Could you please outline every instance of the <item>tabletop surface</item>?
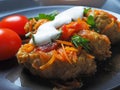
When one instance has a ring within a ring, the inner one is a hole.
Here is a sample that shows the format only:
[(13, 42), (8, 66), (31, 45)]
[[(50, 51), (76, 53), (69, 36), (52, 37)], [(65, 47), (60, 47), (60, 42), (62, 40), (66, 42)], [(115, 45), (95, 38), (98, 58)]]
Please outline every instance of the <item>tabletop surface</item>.
[[(4, 13), (10, 11), (22, 9), (33, 7), (40, 6), (44, 6), (46, 5), (42, 4), (42, 2), (43, 1), (39, 0), (40, 1), (41, 1), (40, 3), (34, 1), (38, 1), (38, 0), (0, 0), (0, 13)], [(112, 11), (118, 13), (120, 13), (120, 0), (107, 0), (105, 4), (102, 6), (98, 8), (100, 8)]]

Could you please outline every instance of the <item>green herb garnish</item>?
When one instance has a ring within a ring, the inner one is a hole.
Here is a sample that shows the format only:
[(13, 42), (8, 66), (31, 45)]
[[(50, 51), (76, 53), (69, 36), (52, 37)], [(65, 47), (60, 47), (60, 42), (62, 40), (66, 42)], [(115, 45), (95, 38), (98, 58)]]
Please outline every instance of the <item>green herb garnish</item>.
[(95, 26), (95, 23), (94, 18), (91, 14), (89, 17), (88, 15), (87, 22), (88, 24), (92, 26)]
[(33, 44), (36, 45), (36, 43), (34, 35), (32, 33), (32, 36)]
[(56, 40), (59, 39), (62, 34), (62, 30), (60, 28), (59, 31), (60, 33), (56, 36)]
[(77, 35), (73, 35), (75, 36), (72, 36), (71, 40), (72, 42), (75, 46), (75, 47), (79, 48), (77, 47), (82, 46), (85, 50), (89, 52), (90, 50), (89, 44), (89, 40), (81, 37), (82, 36)]
[(49, 14), (41, 13), (36, 17), (33, 17), (37, 20), (43, 19), (54, 20), (55, 16), (59, 13), (56, 11), (50, 13)]
[(99, 32), (98, 27), (97, 29), (96, 24), (93, 16), (91, 15), (89, 15), (87, 19), (87, 23), (89, 24), (91, 29), (92, 29), (96, 32)]
[(31, 37), (34, 45), (36, 45), (36, 43), (34, 35), (30, 32), (26, 34), (25, 37), (27, 38)]
[(31, 32), (27, 32), (29, 33), (25, 34), (25, 37), (28, 38), (33, 34)]
[(84, 12), (83, 12), (85, 16), (91, 9), (92, 8), (90, 8), (84, 8)]

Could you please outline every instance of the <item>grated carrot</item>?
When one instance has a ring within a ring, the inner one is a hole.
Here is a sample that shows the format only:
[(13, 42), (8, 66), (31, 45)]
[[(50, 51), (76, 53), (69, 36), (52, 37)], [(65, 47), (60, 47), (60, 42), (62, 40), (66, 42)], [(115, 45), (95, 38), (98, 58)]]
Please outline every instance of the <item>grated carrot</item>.
[(65, 47), (65, 50), (69, 51), (73, 51), (78, 52), (78, 50), (76, 48), (72, 47)]
[(39, 67), (42, 71), (43, 70), (47, 68), (51, 65), (52, 65), (55, 60), (55, 54), (53, 50), (53, 54), (50, 60), (45, 64)]
[[(78, 59), (77, 56), (77, 54), (78, 50), (74, 47), (72, 43), (70, 42), (59, 40), (56, 41), (61, 44), (61, 47), (56, 50), (53, 50), (53, 54), (51, 58), (51, 59), (48, 60), (46, 64), (44, 64), (38, 68), (42, 69), (40, 70), (43, 70), (47, 68), (51, 65), (52, 65), (55, 60), (68, 61), (71, 65), (73, 61), (75, 63), (76, 63)], [(46, 54), (45, 56), (43, 53), (42, 58), (46, 58)], [(64, 46), (65, 45), (67, 46)]]
[(39, 54), (39, 56), (42, 62), (42, 60), (45, 62), (47, 62), (50, 58), (52, 56), (44, 52), (40, 51)]
[[(57, 53), (57, 55), (56, 55), (57, 57), (56, 58), (58, 58), (59, 60), (66, 61), (67, 60), (71, 64), (73, 63), (71, 61), (76, 62), (77, 59), (77, 52), (82, 50), (81, 49), (76, 49), (71, 42), (63, 41), (62, 40), (56, 40), (58, 43), (61, 43), (62, 48), (60, 48), (57, 50), (58, 53)], [(76, 53), (73, 55), (71, 53)], [(67, 45), (67, 46), (64, 46), (64, 45)], [(75, 60), (73, 61), (73, 59)], [(75, 56), (74, 55), (75, 55)], [(75, 59), (74, 59), (75, 58)]]
[(34, 50), (34, 45), (32, 44), (26, 44), (23, 46), (23, 50), (28, 53), (29, 53)]
[(37, 30), (39, 26), (49, 21), (46, 19), (39, 19), (41, 20), (37, 21), (33, 28), (35, 30)]
[(74, 63), (76, 63), (78, 58), (77, 57), (76, 53), (74, 51), (73, 56), (73, 58), (72, 59)]
[(29, 28), (28, 32), (34, 31), (33, 26), (36, 22), (36, 20), (34, 18), (28, 22)]
[(56, 40), (58, 44), (59, 43), (64, 44), (70, 46), (74, 46), (71, 42), (59, 40)]
[(63, 54), (64, 54), (67, 61), (71, 64), (72, 64), (72, 63), (68, 57), (67, 52), (66, 54), (65, 48), (63, 44), (61, 44), (63, 50)]
[(59, 54), (55, 49), (55, 55), (56, 59), (63, 61), (64, 61), (64, 59), (61, 54)]

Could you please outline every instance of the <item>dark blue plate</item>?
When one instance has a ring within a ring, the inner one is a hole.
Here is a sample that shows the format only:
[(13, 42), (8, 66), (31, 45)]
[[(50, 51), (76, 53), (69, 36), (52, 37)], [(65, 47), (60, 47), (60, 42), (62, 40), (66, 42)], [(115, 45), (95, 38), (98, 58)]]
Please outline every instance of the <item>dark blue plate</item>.
[[(39, 80), (32, 75), (30, 73), (17, 63), (17, 59), (15, 57), (11, 59), (6, 61), (1, 61), (0, 64), (0, 90), (52, 90), (53, 86), (47, 80), (39, 79)], [(120, 43), (116, 44), (117, 45), (112, 46), (112, 50), (113, 54), (111, 58), (105, 62), (102, 63), (98, 69), (98, 72), (93, 76), (88, 78), (84, 78), (83, 80), (83, 84), (84, 83), (82, 88), (77, 90), (107, 90), (115, 88), (119, 86), (120, 84)], [(27, 16), (28, 17), (32, 17), (37, 15), (40, 13), (48, 13), (55, 10), (61, 11), (60, 12), (69, 8), (73, 6), (47, 6), (45, 7), (37, 7), (25, 9), (17, 11), (4, 13), (0, 15), (0, 19), (8, 15), (15, 14), (22, 14)], [(119, 18), (120, 18), (120, 15), (119, 15), (115, 13), (110, 12)]]

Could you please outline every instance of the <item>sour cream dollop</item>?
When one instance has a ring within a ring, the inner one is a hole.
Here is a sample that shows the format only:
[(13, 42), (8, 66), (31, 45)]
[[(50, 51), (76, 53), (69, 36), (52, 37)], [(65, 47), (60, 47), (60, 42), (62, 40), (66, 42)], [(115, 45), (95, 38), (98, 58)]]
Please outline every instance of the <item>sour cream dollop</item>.
[[(35, 35), (34, 33), (34, 39), (37, 46), (43, 45), (48, 43), (50, 42), (58, 36), (61, 32), (58, 30), (56, 29), (59, 27), (65, 24), (67, 24), (71, 22), (73, 20), (78, 20), (76, 19), (81, 18), (83, 17), (84, 7), (78, 6), (71, 8), (62, 12), (56, 16), (54, 20), (46, 23), (40, 26), (37, 31)], [(32, 38), (30, 41), (30, 43), (33, 43), (34, 42)]]

